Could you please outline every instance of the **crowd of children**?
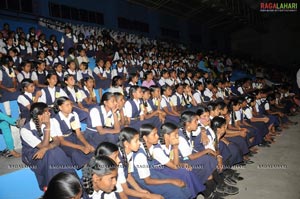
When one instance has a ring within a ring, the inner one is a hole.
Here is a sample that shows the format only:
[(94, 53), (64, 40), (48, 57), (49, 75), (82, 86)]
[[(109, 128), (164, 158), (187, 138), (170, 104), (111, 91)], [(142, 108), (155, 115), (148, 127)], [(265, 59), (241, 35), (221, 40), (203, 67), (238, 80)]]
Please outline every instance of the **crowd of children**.
[[(0, 99), (4, 106), (7, 115), (0, 113), (0, 124), (7, 146), (6, 156), (21, 156), (14, 150), (12, 138), (7, 126), (16, 124), (10, 117), (11, 113), (10, 101), (17, 100), (20, 111), (20, 117), (26, 121), (20, 131), (22, 146), (22, 160), (35, 174), (41, 190), (46, 190), (44, 198), (53, 198), (56, 184), (71, 182), (75, 187), (67, 194), (75, 198), (123, 198), (176, 198), (181, 199), (196, 198), (200, 193), (206, 198), (222, 198), (240, 192), (235, 185), (244, 178), (233, 167), (255, 163), (250, 158), (259, 151), (259, 147), (269, 147), (287, 127), (297, 124), (288, 118), (298, 112), (299, 105), (287, 86), (269, 87), (262, 78), (251, 79), (247, 78), (241, 79), (233, 84), (230, 80), (231, 71), (238, 66), (251, 72), (251, 67), (245, 63), (241, 64), (224, 56), (194, 54), (184, 47), (103, 29), (86, 29), (80, 27), (81, 32), (67, 26), (60, 42), (53, 35), (47, 41), (44, 34), (37, 35), (33, 27), (27, 35), (19, 27), (17, 31), (10, 31), (8, 23), (0, 33), (1, 68), (0, 73)], [(82, 169), (83, 176), (80, 182), (76, 180), (76, 169)], [(91, 57), (95, 58), (95, 67), (91, 70), (88, 64)], [(96, 93), (100, 96), (100, 105), (97, 101)], [(87, 127), (83, 131), (83, 123)]]

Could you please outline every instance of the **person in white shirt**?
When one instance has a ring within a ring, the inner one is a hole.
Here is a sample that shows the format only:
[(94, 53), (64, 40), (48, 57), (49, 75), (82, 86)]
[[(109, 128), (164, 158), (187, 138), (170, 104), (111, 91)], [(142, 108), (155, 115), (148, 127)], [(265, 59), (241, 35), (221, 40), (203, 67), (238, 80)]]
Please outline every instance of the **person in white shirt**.
[(83, 188), (85, 192), (84, 195), (87, 194), (89, 198), (96, 199), (102, 198), (105, 199), (117, 199), (116, 195), (114, 191), (115, 188), (117, 183), (118, 167), (114, 160), (113, 160), (109, 157), (105, 156), (101, 155), (103, 156), (92, 157), (88, 164), (84, 166), (82, 170), (83, 176), (82, 178), (83, 182)]

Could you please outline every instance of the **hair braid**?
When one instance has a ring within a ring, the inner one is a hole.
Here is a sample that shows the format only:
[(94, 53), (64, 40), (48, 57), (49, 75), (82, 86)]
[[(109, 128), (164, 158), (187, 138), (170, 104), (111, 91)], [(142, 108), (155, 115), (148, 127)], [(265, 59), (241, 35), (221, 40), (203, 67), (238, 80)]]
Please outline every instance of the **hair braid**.
[(94, 189), (93, 190), (92, 176), (93, 172), (92, 168), (94, 163), (95, 165), (95, 160), (96, 159), (92, 158), (89, 163), (82, 168), (82, 174), (83, 184), (83, 188), (89, 195), (93, 193)]
[(124, 139), (120, 139), (119, 143), (118, 144), (119, 148), (121, 152), (121, 156), (123, 161), (122, 162), (123, 166), (126, 167), (128, 166), (127, 156), (124, 148), (124, 144), (123, 143)]
[(147, 159), (148, 161), (152, 161), (153, 159), (146, 144), (144, 139), (142, 138), (141, 137), (141, 141), (144, 147), (146, 153)]
[(43, 134), (41, 130), (41, 128), (39, 122), (38, 117), (36, 114), (32, 116), (34, 117), (32, 118), (37, 130), (38, 134), (38, 135), (40, 138)]

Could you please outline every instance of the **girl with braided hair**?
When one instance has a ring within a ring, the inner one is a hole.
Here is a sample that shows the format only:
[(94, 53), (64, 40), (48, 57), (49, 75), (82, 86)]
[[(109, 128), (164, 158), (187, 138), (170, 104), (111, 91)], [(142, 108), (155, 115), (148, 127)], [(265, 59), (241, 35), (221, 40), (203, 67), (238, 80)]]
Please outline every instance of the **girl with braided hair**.
[[(221, 177), (216, 168), (217, 168), (216, 152), (211, 149), (207, 148), (206, 150), (203, 145), (201, 150), (199, 147), (195, 148), (194, 144), (197, 140), (194, 139), (192, 133), (198, 129), (198, 115), (191, 111), (186, 111), (181, 114), (180, 121), (181, 121), (180, 125), (182, 126), (179, 130), (179, 143), (178, 147), (181, 161), (187, 163), (193, 167), (195, 172), (202, 182), (206, 184), (206, 189), (202, 194), (207, 198), (214, 198), (217, 196), (214, 194), (225, 194), (234, 195), (238, 193), (238, 188), (225, 184), (224, 180), (225, 179)], [(213, 192), (216, 191), (217, 193)]]
[(82, 176), (83, 184), (83, 188), (85, 192), (84, 195), (89, 195), (84, 197), (84, 198), (95, 199), (115, 199), (117, 198), (115, 192), (114, 192), (117, 181), (118, 167), (114, 160), (106, 156), (98, 156), (96, 157), (92, 157), (88, 164), (83, 167), (82, 171), (83, 177)]
[(139, 137), (139, 133), (136, 129), (128, 127), (126, 127), (121, 130), (119, 137), (119, 144), (118, 142), (120, 155), (119, 158), (121, 161), (119, 168), (118, 176), (118, 180), (120, 183), (124, 192), (127, 196), (129, 198), (142, 198), (157, 199), (161, 199), (162, 197), (161, 195), (149, 193), (150, 192), (146, 190), (140, 187), (140, 186), (133, 177), (131, 173), (133, 168), (133, 153), (139, 150), (140, 144)]
[(56, 100), (54, 108), (56, 113), (53, 119), (53, 128), (56, 130), (58, 138), (61, 143), (61, 147), (64, 151), (68, 157), (70, 157), (74, 165), (79, 169), (83, 167), (91, 158), (95, 149), (91, 144), (92, 139), (81, 132), (81, 128), (78, 114), (72, 110), (72, 104), (68, 97), (61, 97)]
[(159, 139), (156, 135), (157, 130), (153, 127), (149, 126), (152, 131), (145, 131), (146, 134), (143, 136), (144, 142), (145, 142), (150, 154), (153, 158), (154, 163), (155, 167), (158, 167), (157, 171), (168, 176), (174, 176), (184, 182), (194, 198), (196, 198), (198, 194), (204, 190), (205, 188), (203, 184), (197, 176), (192, 170), (189, 164), (179, 162), (179, 158), (178, 145), (179, 143), (178, 128), (175, 124), (171, 123), (164, 123), (161, 128), (161, 136), (160, 143), (158, 143)]
[(48, 185), (52, 177), (59, 173), (64, 171), (67, 172), (76, 173), (72, 166), (71, 160), (67, 157), (63, 150), (59, 147), (60, 143), (58, 138), (52, 125), (52, 119), (50, 119), (50, 113), (48, 107), (45, 103), (38, 102), (31, 105), (30, 111), (31, 119), (21, 130), (20, 132), (22, 144), (22, 160), (35, 174), (37, 178), (40, 190), (41, 189), (42, 191), (44, 187)]
[(142, 143), (139, 149), (133, 156), (133, 169), (132, 174), (135, 179), (139, 185), (143, 188), (148, 190), (154, 193), (162, 195), (166, 199), (188, 199), (193, 197), (190, 191), (186, 186), (186, 185), (182, 180), (171, 177), (162, 173), (158, 171), (160, 168), (155, 166), (152, 155), (151, 155), (149, 150), (153, 145), (154, 142), (147, 142), (146, 140), (152, 140), (156, 139), (158, 141), (159, 135), (158, 137), (157, 129), (150, 124), (142, 124), (140, 130), (140, 139)]

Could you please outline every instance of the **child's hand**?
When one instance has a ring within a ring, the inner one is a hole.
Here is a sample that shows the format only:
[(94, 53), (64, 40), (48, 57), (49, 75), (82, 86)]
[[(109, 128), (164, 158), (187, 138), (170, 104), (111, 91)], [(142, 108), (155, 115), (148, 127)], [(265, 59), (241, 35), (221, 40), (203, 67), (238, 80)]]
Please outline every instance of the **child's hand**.
[(90, 150), (90, 152), (94, 152), (95, 150), (95, 148), (91, 145), (90, 144), (87, 146)]
[(80, 150), (85, 154), (91, 153), (90, 152), (90, 148), (85, 146), (82, 146)]
[(41, 159), (43, 158), (46, 152), (46, 149), (44, 148), (39, 149), (33, 156), (32, 159), (36, 160)]
[(44, 112), (42, 116), (42, 124), (45, 124), (46, 126), (50, 124), (50, 114), (51, 116), (50, 112), (46, 111), (48, 112)]
[(164, 197), (160, 195), (156, 194), (148, 194), (147, 199), (164, 199)]
[(179, 138), (173, 138), (170, 140), (170, 144), (173, 145), (179, 145)]
[(182, 180), (176, 179), (172, 179), (172, 184), (179, 187), (184, 187), (185, 185), (185, 184)]
[(207, 154), (211, 155), (215, 157), (217, 155), (216, 152), (211, 149), (205, 149)]
[(202, 131), (201, 129), (201, 141), (204, 145), (204, 146), (208, 145), (210, 141), (207, 135), (205, 130)]
[(42, 92), (41, 91), (37, 91), (35, 97), (38, 98), (42, 96)]

